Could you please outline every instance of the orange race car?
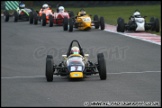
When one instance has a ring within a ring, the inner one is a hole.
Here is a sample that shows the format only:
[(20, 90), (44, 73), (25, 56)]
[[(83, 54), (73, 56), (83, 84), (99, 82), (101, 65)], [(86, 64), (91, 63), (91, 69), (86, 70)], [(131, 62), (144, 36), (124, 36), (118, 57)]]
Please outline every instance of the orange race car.
[(43, 5), (39, 12), (37, 11), (35, 12), (31, 12), (29, 16), (29, 23), (32, 24), (34, 23), (35, 25), (38, 24), (38, 20), (40, 22), (42, 26), (45, 26), (48, 22), (49, 24), (49, 15), (53, 15), (53, 10), (47, 5), (49, 4), (43, 4)]

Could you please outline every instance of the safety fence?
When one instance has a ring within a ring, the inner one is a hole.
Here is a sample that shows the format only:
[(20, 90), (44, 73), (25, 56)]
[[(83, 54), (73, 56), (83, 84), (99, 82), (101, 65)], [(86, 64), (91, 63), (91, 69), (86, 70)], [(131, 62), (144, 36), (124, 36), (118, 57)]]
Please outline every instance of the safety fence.
[(19, 1), (5, 1), (5, 10), (13, 10), (17, 9), (17, 8), (19, 5)]

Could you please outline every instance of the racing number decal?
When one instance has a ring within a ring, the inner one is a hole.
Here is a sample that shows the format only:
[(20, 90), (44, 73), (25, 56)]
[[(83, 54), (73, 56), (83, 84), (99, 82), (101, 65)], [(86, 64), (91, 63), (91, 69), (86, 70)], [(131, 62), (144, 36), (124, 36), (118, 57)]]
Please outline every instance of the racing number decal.
[(84, 18), (83, 21), (86, 22), (91, 22), (91, 20), (88, 16), (88, 18)]
[(82, 66), (71, 66), (70, 71), (82, 71)]
[(76, 67), (75, 66), (71, 66), (70, 72), (71, 71), (75, 71), (76, 69)]

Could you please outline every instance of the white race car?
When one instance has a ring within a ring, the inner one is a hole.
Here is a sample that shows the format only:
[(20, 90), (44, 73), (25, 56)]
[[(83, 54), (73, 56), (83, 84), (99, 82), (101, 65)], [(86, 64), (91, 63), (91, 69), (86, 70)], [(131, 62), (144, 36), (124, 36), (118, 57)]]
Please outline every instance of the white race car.
[(148, 24), (145, 19), (146, 16), (143, 17), (139, 16), (141, 17), (136, 17), (132, 16), (128, 19), (130, 19), (128, 23), (125, 23), (123, 18), (119, 17), (117, 20), (117, 32), (132, 31), (146, 31), (150, 30), (154, 31), (159, 32), (159, 20), (158, 18), (152, 17), (151, 16), (150, 21)]

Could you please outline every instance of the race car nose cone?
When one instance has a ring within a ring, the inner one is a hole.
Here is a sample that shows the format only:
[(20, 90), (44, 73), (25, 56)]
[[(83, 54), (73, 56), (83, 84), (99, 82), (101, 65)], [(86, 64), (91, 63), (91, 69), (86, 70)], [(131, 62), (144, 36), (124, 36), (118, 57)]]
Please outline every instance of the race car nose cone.
[(71, 72), (70, 74), (70, 78), (83, 78), (83, 72)]

